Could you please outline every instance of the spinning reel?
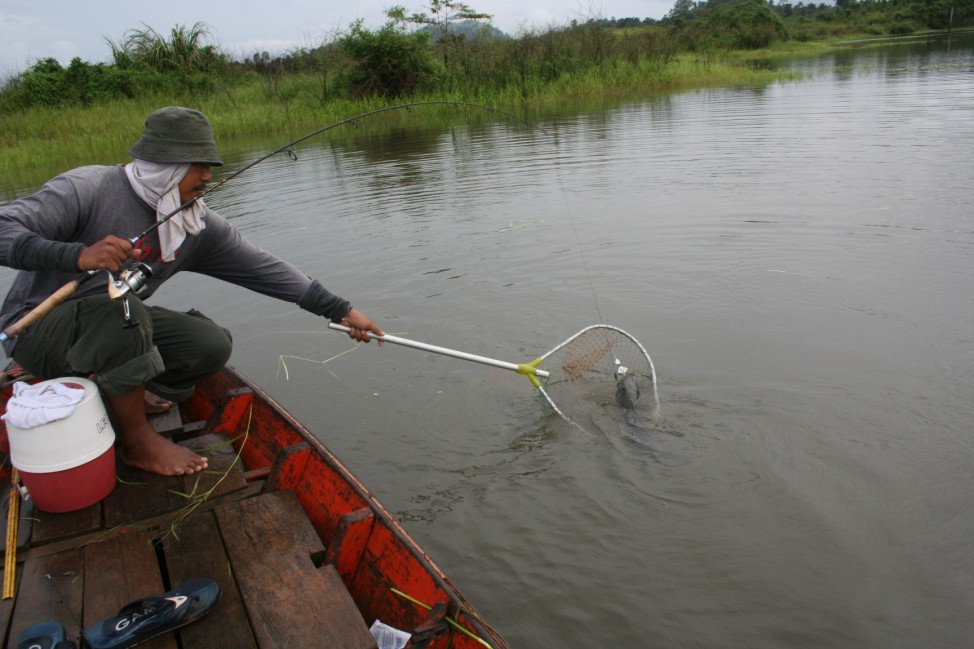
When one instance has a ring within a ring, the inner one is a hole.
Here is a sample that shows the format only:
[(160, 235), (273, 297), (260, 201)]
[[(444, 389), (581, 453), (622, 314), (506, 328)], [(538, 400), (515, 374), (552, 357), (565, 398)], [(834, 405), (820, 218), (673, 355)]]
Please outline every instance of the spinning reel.
[(146, 264), (139, 262), (128, 268), (122, 269), (116, 278), (109, 274), (108, 292), (111, 300), (122, 299), (124, 318), (123, 328), (135, 328), (140, 323), (132, 318), (128, 298), (129, 293), (137, 295), (144, 289), (152, 275), (151, 267)]
[(151, 267), (143, 263), (137, 263), (132, 266), (121, 270), (117, 278), (110, 276), (108, 288), (108, 292), (111, 299), (116, 299), (124, 297), (131, 293), (138, 295), (145, 287), (152, 274)]

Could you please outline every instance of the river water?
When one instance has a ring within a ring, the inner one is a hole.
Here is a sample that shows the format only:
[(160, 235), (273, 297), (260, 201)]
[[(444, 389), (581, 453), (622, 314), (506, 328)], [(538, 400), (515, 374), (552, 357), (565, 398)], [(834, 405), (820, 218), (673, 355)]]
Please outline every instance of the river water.
[[(536, 127), (463, 109), (451, 125), (431, 124), (421, 110), (364, 120), (358, 129), (331, 134), (257, 166), (207, 198), (253, 241), (291, 260), (376, 319), (389, 333), (514, 362), (531, 360), (587, 325), (603, 322), (628, 330), (648, 349), (659, 375), (660, 420), (634, 438), (610, 426), (582, 431), (542, 409), (529, 382), (514, 373), (390, 345), (355, 346), (303, 311), (204, 278), (179, 276), (154, 298), (158, 304), (199, 308), (230, 327), (237, 343), (232, 362), (306, 423), (375, 493), (513, 647), (967, 647), (974, 632), (974, 450), (970, 421), (974, 374), (974, 49), (956, 38), (949, 51), (940, 43), (868, 49), (793, 64), (809, 74), (799, 82), (573, 105), (533, 117)], [(228, 161), (240, 164), (278, 145), (279, 141), (226, 145)]]

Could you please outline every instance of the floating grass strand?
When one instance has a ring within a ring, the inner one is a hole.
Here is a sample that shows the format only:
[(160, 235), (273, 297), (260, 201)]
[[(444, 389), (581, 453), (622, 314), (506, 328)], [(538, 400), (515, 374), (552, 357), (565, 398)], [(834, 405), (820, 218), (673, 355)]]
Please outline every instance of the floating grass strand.
[(324, 365), (344, 355), (354, 351), (360, 346), (357, 342), (352, 347), (329, 358), (324, 360), (318, 360), (295, 356), (289, 355), (279, 355), (279, 367), (278, 378), (280, 378), (280, 370), (283, 369), (285, 378), (285, 380), (289, 380), (289, 373), (285, 359), (286, 358), (303, 361), (311, 363)]
[[(484, 640), (463, 627), (456, 621), (449, 617), (443, 618), (452, 626), (456, 629), (489, 649), (492, 649), (492, 646)], [(395, 594), (427, 610), (431, 610), (431, 606), (424, 603), (395, 588), (389, 589)], [(472, 616), (471, 612), (461, 606), (461, 611), (468, 615)], [(487, 626), (483, 621), (477, 618), (481, 623)]]

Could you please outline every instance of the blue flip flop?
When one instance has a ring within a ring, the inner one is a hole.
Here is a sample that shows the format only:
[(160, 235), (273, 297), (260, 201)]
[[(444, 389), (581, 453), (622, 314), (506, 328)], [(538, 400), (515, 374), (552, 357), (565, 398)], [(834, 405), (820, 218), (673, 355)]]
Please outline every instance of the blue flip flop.
[(23, 631), (18, 641), (17, 649), (75, 649), (76, 645), (73, 641), (66, 639), (66, 633), (64, 628), (60, 623), (49, 621), (32, 625)]
[(218, 601), (221, 593), (218, 583), (208, 579), (198, 579), (182, 583), (163, 595), (150, 597), (132, 602), (121, 609), (118, 615), (91, 626), (84, 631), (84, 637), (90, 649), (126, 649), (192, 622), (209, 612)]

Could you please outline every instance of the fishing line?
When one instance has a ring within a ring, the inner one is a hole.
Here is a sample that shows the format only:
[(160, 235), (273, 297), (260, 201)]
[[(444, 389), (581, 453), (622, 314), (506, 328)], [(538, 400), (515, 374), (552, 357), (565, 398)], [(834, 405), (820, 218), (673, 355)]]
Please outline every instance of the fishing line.
[[(576, 220), (569, 201), (566, 185), (559, 164), (556, 171), (559, 186), (599, 323), (581, 330), (541, 357), (537, 363), (550, 359), (560, 365), (562, 371), (555, 377), (545, 378), (543, 385), (552, 387), (561, 384), (559, 401), (584, 402), (585, 391), (591, 389), (591, 384), (575, 390), (574, 399), (570, 398), (573, 390), (567, 386), (583, 376), (609, 390), (614, 391), (616, 404), (627, 411), (627, 421), (634, 421), (635, 403), (640, 397), (639, 385), (649, 383), (651, 390), (653, 420), (658, 420), (660, 409), (655, 366), (644, 346), (633, 336), (621, 329), (606, 324), (600, 306), (594, 281)], [(539, 386), (540, 393), (557, 414), (582, 429), (573, 414), (567, 414), (557, 407), (549, 394)]]
[(561, 190), (562, 198), (564, 202), (574, 234), (579, 254), (592, 296), (594, 306), (600, 324), (604, 324), (604, 319), (601, 312), (593, 279), (590, 272), (577, 226), (568, 200), (567, 191), (559, 168), (558, 173), (558, 180)]

